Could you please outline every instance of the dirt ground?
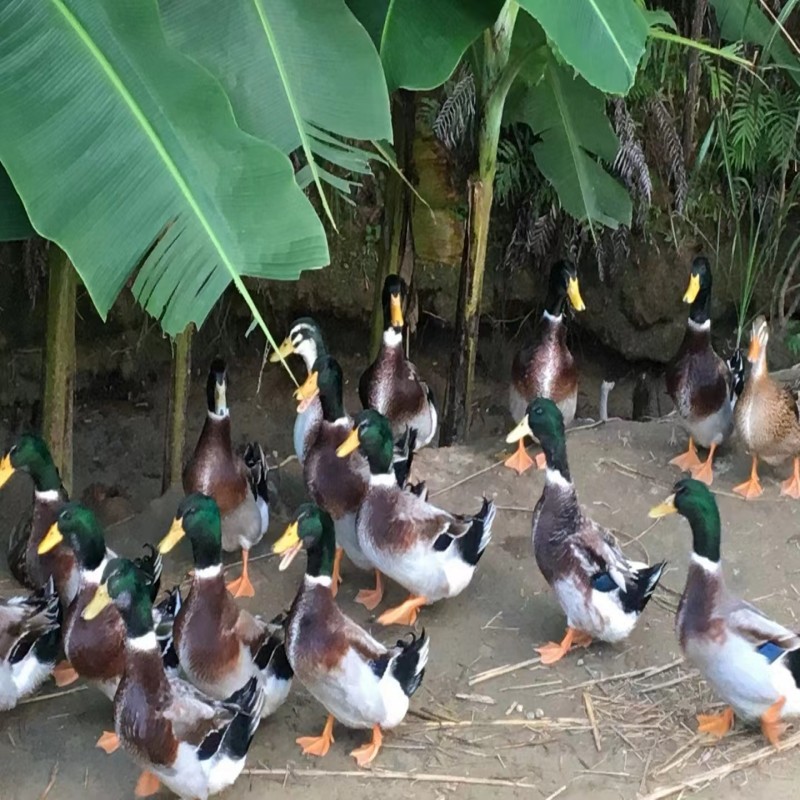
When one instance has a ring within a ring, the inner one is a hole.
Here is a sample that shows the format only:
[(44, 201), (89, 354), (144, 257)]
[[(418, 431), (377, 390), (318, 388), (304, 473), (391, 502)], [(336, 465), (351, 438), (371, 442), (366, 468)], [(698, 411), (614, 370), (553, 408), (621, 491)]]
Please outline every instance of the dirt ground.
[[(482, 493), (494, 497), (499, 507), (494, 538), (470, 587), (460, 597), (425, 610), (420, 618), (432, 638), (429, 667), (405, 724), (390, 734), (373, 770), (359, 772), (348, 754), (365, 736), (337, 727), (335, 745), (324, 760), (301, 756), (293, 740), (321, 729), (325, 712), (298, 684), (287, 704), (260, 727), (247, 761), (250, 770), (226, 796), (234, 800), (280, 793), (288, 798), (363, 800), (379, 792), (389, 800), (399, 800), (411, 791), (423, 798), (465, 797), (597, 798), (666, 797), (659, 789), (693, 781), (704, 796), (795, 798), (794, 752), (771, 753), (758, 733), (740, 728), (718, 745), (694, 735), (694, 714), (714, 707), (715, 699), (681, 659), (672, 625), (691, 544), (687, 524), (677, 516), (652, 524), (646, 511), (668, 494), (678, 472), (665, 464), (677, 448), (669, 445), (671, 423), (613, 421), (571, 432), (568, 443), (571, 466), (582, 503), (598, 521), (615, 529), (633, 557), (670, 560), (662, 585), (630, 640), (620, 646), (595, 645), (548, 669), (533, 662), (534, 646), (562, 635), (564, 619), (537, 570), (530, 546), (530, 514), (543, 485), (540, 472), (518, 476), (496, 465), (510, 421), (503, 415), (505, 391), (487, 381), (481, 384), (478, 435), (468, 446), (421, 452), (413, 476), (428, 480), (436, 503), (460, 513), (478, 509)], [(137, 770), (122, 751), (108, 757), (91, 745), (111, 720), (106, 698), (79, 683), (60, 694), (50, 682), (37, 697), (4, 716), (0, 733), (0, 799), (103, 800), (132, 797)], [(90, 497), (110, 524), (107, 541), (118, 553), (137, 554), (141, 542), (158, 540), (166, 531), (180, 496), (176, 490), (159, 499), (164, 383), (156, 382), (127, 402), (82, 396), (75, 423), (76, 497), (91, 485)], [(794, 623), (800, 585), (799, 504), (778, 498), (777, 473), (764, 472), (764, 498), (747, 505), (729, 492), (747, 474), (747, 456), (726, 451), (718, 460), (716, 486), (724, 524), (723, 551), (730, 585), (783, 621)], [(231, 404), (236, 442), (261, 438), (278, 465), (290, 454), (293, 411), (290, 380), (277, 368), (270, 367), (256, 396), (258, 362), (232, 364)], [(290, 603), (303, 569), (301, 558), (284, 574), (266, 553), (303, 493), (297, 462), (288, 462), (274, 476), (272, 527), (252, 562), (257, 595), (247, 606), (270, 616)], [(392, 641), (402, 629), (381, 629), (352, 598), (369, 578), (349, 566), (340, 596), (343, 608), (380, 637)], [(15, 478), (0, 498), (0, 527), (8, 526), (29, 488), (25, 478)], [(189, 443), (192, 447), (203, 419), (203, 377), (195, 381), (189, 412)], [(180, 579), (190, 563), (188, 544), (167, 558), (164, 586)], [(356, 409), (357, 352), (344, 359), (348, 407)], [(433, 359), (424, 366), (441, 398), (444, 366)], [(581, 398), (580, 415), (592, 415), (595, 383)], [(0, 595), (16, 591), (2, 558)], [(627, 402), (612, 396), (611, 413), (628, 413)], [(504, 667), (503, 674), (476, 682), (487, 670)], [(398, 602), (403, 592), (394, 585), (385, 602)], [(731, 774), (703, 789), (709, 775)], [(8, 420), (0, 425), (3, 441), (9, 437)]]

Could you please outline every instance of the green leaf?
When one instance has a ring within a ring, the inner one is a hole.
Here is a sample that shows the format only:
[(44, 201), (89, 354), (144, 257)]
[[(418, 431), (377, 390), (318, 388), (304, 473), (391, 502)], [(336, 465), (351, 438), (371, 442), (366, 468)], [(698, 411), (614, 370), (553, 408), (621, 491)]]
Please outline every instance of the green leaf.
[(633, 84), (638, 64), (644, 52), (649, 27), (640, 8), (631, 0), (525, 0), (519, 0), (519, 5), (536, 18), (567, 63), (579, 72), (588, 83), (607, 93), (626, 94)]
[(779, 30), (762, 12), (756, 0), (710, 0), (715, 11), (722, 38), (728, 41), (747, 41), (761, 46), (764, 50), (763, 57), (788, 71), (793, 79), (800, 85), (800, 61), (783, 38)]
[(323, 150), (311, 135), (314, 128), (342, 137), (365, 140), (391, 138), (392, 132), (388, 95), (379, 56), (367, 33), (342, 0), (225, 0), (159, 0), (167, 40), (208, 69), (221, 82), (229, 97), (240, 128), (269, 142), (288, 154), (301, 145), (327, 214), (331, 215), (319, 182), (326, 174), (317, 169), (318, 156), (348, 170), (350, 147), (341, 141), (337, 150)]
[(36, 230), (60, 245), (71, 259), (102, 316), (134, 274), (133, 293), (169, 334), (179, 334), (190, 321), (200, 325), (227, 286), (233, 281), (271, 342), (269, 333), (242, 280), (243, 275), (287, 280), (328, 262), (327, 244), (320, 220), (295, 182), (290, 161), (274, 147), (239, 130), (220, 84), (203, 68), (166, 44), (154, 0), (121, 3), (116, 0), (18, 0), (0, 5), (0, 108), (4, 109), (0, 137), (0, 158), (24, 201)]
[(673, 31), (677, 33), (678, 29), (674, 20), (670, 14), (664, 9), (651, 9), (643, 8), (642, 12), (645, 18), (648, 28), (653, 28), (659, 26)]
[(25, 239), (35, 235), (32, 227), (26, 211), (19, 196), (2, 164), (0, 164), (0, 241), (9, 241)]
[[(488, 28), (495, 22), (503, 5), (502, 0), (392, 0), (388, 3), (368, 0), (348, 0), (351, 9), (367, 29), (374, 33), (380, 26), (381, 34), (377, 41), (389, 90), (400, 88), (426, 90), (438, 87), (450, 77), (467, 48)], [(383, 20), (379, 26), (379, 19), (383, 12)]]
[(620, 223), (630, 225), (632, 209), (631, 199), (623, 186), (606, 171), (597, 159), (610, 163), (615, 157), (619, 145), (605, 112), (605, 97), (579, 77), (573, 77), (551, 57), (544, 72), (544, 79), (532, 89), (516, 84), (506, 108), (506, 122), (527, 122), (541, 139), (533, 146), (533, 154), (538, 168), (554, 187), (563, 208), (575, 218), (616, 228)]

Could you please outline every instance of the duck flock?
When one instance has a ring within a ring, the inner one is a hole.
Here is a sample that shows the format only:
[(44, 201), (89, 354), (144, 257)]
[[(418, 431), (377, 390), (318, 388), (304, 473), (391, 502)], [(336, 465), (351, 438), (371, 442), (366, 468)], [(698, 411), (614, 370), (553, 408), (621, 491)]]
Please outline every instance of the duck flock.
[[(160, 543), (129, 559), (108, 549), (102, 528), (91, 509), (69, 500), (44, 440), (25, 433), (0, 460), (0, 488), (17, 472), (27, 473), (34, 485), (32, 504), (8, 537), (11, 574), (33, 593), (0, 601), (0, 710), (10, 710), (52, 678), (61, 687), (81, 677), (112, 700), (108, 727), (95, 742), (109, 754), (120, 747), (142, 768), (135, 795), (150, 796), (163, 784), (181, 798), (206, 798), (235, 783), (260, 722), (287, 701), (296, 678), (327, 713), (321, 733), (296, 739), (303, 753), (323, 757), (334, 742), (334, 723), (369, 732), (369, 738), (351, 754), (363, 768), (380, 752), (384, 733), (402, 722), (428, 663), (430, 638), (418, 620), (425, 607), (466, 591), (492, 538), (497, 509), (489, 498), (470, 514), (457, 514), (429, 503), (425, 482), (410, 482), (414, 452), (435, 440), (438, 418), (433, 394), (404, 352), (405, 284), (398, 276), (388, 276), (383, 293), (385, 328), (380, 353), (358, 382), (363, 410), (351, 418), (343, 406), (341, 366), (328, 352), (320, 328), (311, 317), (297, 319), (271, 361), (299, 355), (308, 373), (298, 390), (294, 442), (309, 497), (271, 548), (283, 571), (305, 550), (306, 570), (289, 612), (257, 616), (240, 607), (238, 598), (255, 596), (248, 569), (248, 554), (265, 536), (270, 521), (266, 458), (257, 442), (236, 453), (232, 445), (226, 364), (216, 359), (208, 370), (206, 423), (184, 474), (185, 495)], [(691, 527), (693, 548), (676, 622), (679, 645), (727, 706), (721, 714), (698, 714), (699, 730), (720, 738), (733, 726), (734, 716), (759, 724), (767, 740), (777, 745), (788, 717), (800, 713), (800, 636), (726, 590), (720, 559), (721, 521), (711, 485), (715, 452), (734, 433), (753, 458), (750, 478), (733, 490), (748, 500), (762, 493), (756, 463), (794, 463), (781, 493), (800, 499), (800, 420), (795, 396), (769, 378), (766, 361), (768, 326), (762, 317), (753, 323), (747, 379), (741, 353), (724, 360), (713, 350), (710, 331), (711, 270), (707, 258), (694, 260), (684, 301), (691, 304), (685, 337), (667, 372), (667, 388), (690, 435), (686, 452), (670, 462), (693, 476), (676, 482), (673, 494), (649, 513), (654, 518), (678, 512)], [(650, 565), (630, 561), (611, 533), (583, 513), (570, 475), (565, 432), (576, 411), (578, 372), (566, 342), (565, 305), (584, 310), (575, 265), (561, 261), (552, 268), (538, 337), (513, 359), (509, 409), (519, 422), (506, 439), (518, 447), (505, 464), (521, 474), (535, 464), (544, 471), (544, 486), (532, 518), (533, 557), (567, 618), (564, 638), (538, 646), (542, 664), (552, 664), (591, 641), (618, 642), (629, 636), (662, 577), (665, 561)], [(385, 645), (340, 610), (336, 600), (344, 554), (356, 568), (374, 573), (375, 586), (355, 597), (370, 612), (380, 607), (387, 578), (409, 592), (406, 601), (377, 615), (380, 626), (403, 626), (403, 637)], [(160, 591), (162, 560), (185, 538), (193, 559), (189, 590)], [(242, 551), (242, 572), (226, 585), (222, 551)], [(531, 460), (523, 441), (534, 437), (543, 452)], [(696, 445), (709, 451), (700, 461)]]

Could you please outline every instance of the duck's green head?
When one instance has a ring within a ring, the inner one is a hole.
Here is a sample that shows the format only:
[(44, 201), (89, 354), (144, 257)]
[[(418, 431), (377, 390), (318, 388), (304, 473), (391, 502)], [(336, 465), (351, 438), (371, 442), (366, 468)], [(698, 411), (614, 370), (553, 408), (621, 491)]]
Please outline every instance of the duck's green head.
[(344, 416), (344, 410), (342, 396), (343, 377), (340, 365), (334, 358), (328, 355), (323, 355), (316, 360), (304, 383), (295, 392), (295, 397), (299, 402), (297, 410), (299, 414), (307, 409), (312, 401), (319, 396), (324, 418), (329, 421), (333, 421)]
[(358, 448), (368, 460), (372, 474), (383, 474), (391, 472), (394, 454), (394, 442), (391, 427), (386, 417), (371, 408), (358, 413), (354, 420), (354, 427), (346, 440), (337, 448), (336, 455), (343, 459)]
[(38, 546), (39, 555), (49, 552), (59, 544), (63, 542), (73, 551), (81, 567), (87, 570), (93, 570), (100, 566), (105, 555), (106, 547), (103, 531), (94, 513), (88, 508), (76, 502), (70, 502), (62, 507), (55, 521)]
[(650, 510), (649, 514), (650, 518), (659, 518), (676, 512), (686, 518), (690, 525), (693, 536), (693, 549), (695, 554), (714, 562), (720, 562), (720, 547), (721, 525), (718, 507), (714, 496), (704, 483), (690, 478), (686, 478), (677, 482), (673, 488), (673, 493), (662, 503)]
[(131, 560), (124, 558), (115, 558), (110, 560), (105, 569), (100, 584), (97, 588), (93, 597), (86, 606), (81, 615), (84, 620), (91, 620), (98, 616), (104, 609), (113, 603), (120, 612), (126, 625), (129, 637), (133, 638), (140, 637), (152, 632), (153, 628), (152, 613), (152, 605), (149, 592), (150, 588), (146, 576)]
[(328, 576), (332, 574), (335, 547), (335, 538), (333, 522), (329, 514), (313, 503), (304, 503), (298, 508), (292, 521), (287, 527), (284, 533), (273, 545), (272, 553), (283, 556), (278, 567), (282, 571), (288, 567), (301, 550), (305, 549), (308, 553), (308, 561), (307, 574), (314, 576)]
[(404, 326), (403, 306), (406, 299), (408, 290), (405, 280), (397, 274), (390, 274), (385, 278), (382, 294), (382, 300), (384, 319), (384, 330), (391, 328), (401, 334)]
[(529, 403), (526, 415), (514, 429), (505, 437), (508, 443), (518, 442), (525, 436), (530, 436), (540, 442), (545, 455), (548, 469), (558, 471), (565, 479), (570, 480), (570, 476), (567, 459), (564, 420), (561, 412), (555, 403), (548, 398), (536, 397)]
[(696, 324), (703, 324), (709, 319), (712, 278), (710, 263), (706, 256), (697, 256), (693, 261), (690, 274), (689, 283), (683, 297), (683, 302), (690, 304), (690, 317)]
[(207, 379), (207, 384), (206, 388), (207, 396), (207, 407), (209, 412), (217, 416), (224, 416), (228, 414), (227, 397), (226, 399), (227, 387), (227, 368), (225, 362), (220, 358), (216, 358), (212, 361)]
[(563, 260), (554, 263), (551, 269), (545, 306), (549, 314), (553, 316), (561, 316), (564, 304), (567, 299), (575, 311), (583, 311), (586, 307), (580, 292), (577, 270), (574, 263), (568, 260)]
[(159, 552), (165, 554), (172, 550), (178, 542), (187, 536), (192, 546), (195, 568), (203, 569), (221, 564), (221, 520), (219, 508), (214, 499), (201, 493), (194, 493), (187, 496), (181, 501), (169, 531), (158, 545)]
[(0, 461), (0, 486), (1, 488), (16, 471), (27, 472), (33, 480), (37, 491), (57, 491), (61, 489), (61, 481), (48, 447), (42, 438), (33, 434), (24, 434)]

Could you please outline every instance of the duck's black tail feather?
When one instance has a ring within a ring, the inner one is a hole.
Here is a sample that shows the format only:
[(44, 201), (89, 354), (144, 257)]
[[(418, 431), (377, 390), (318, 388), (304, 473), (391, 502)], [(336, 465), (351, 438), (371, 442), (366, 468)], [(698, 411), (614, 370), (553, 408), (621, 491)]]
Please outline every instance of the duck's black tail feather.
[(662, 575), (667, 563), (665, 560), (652, 566), (647, 566), (637, 570), (631, 588), (620, 596), (624, 610), (628, 613), (634, 612), (641, 613), (648, 603)]
[(260, 498), (269, 506), (268, 489), (268, 483), (267, 479), (269, 469), (264, 451), (258, 442), (252, 442), (247, 445), (243, 455), (243, 459), (249, 471), (249, 483), (254, 499), (258, 500)]
[(294, 674), (287, 657), (285, 647), (285, 625), (287, 617), (286, 612), (281, 612), (267, 624), (268, 635), (255, 657), (254, 662), (260, 671), (268, 670), (269, 674), (281, 680), (291, 680)]
[(428, 499), (428, 488), (424, 480), (418, 482), (415, 484), (407, 484), (406, 490), (425, 501)]
[(151, 602), (154, 602), (158, 594), (163, 567), (162, 559), (161, 555), (152, 544), (146, 543), (142, 546), (147, 552), (143, 555), (134, 559), (134, 563), (145, 576), (146, 582), (150, 589), (150, 596)]
[(743, 352), (740, 348), (736, 348), (726, 362), (730, 371), (730, 394), (729, 399), (732, 406), (736, 403), (743, 390), (745, 381), (745, 368)]
[(472, 519), (472, 524), (466, 534), (455, 540), (464, 561), (473, 566), (477, 565), (492, 536), (492, 528), (496, 513), (496, 507), (493, 501), (484, 498), (482, 508)]
[(55, 665), (58, 659), (61, 641), (62, 608), (51, 577), (46, 585), (33, 594), (27, 601), (39, 609), (37, 624), (31, 627), (30, 631), (17, 642), (8, 658), (9, 662), (13, 664), (22, 660), (32, 650), (39, 663)]
[(260, 721), (264, 697), (258, 678), (254, 676), (247, 684), (231, 696), (226, 703), (237, 707), (237, 712), (230, 724), (224, 732), (220, 746), (221, 751), (233, 760), (238, 760), (245, 757)]
[(402, 650), (391, 660), (391, 674), (396, 679), (407, 696), (411, 697), (419, 687), (423, 678), (429, 654), (429, 640), (424, 629), (418, 637), (410, 632), (410, 640), (399, 640), (396, 646)]
[(409, 479), (418, 435), (418, 430), (413, 427), (408, 427), (405, 432), (394, 444), (394, 450), (393, 467), (395, 476), (397, 483), (401, 488), (405, 487)]
[(153, 608), (153, 617), (156, 636), (164, 668), (169, 672), (176, 672), (179, 668), (179, 659), (174, 643), (173, 633), (174, 623), (183, 602), (179, 584), (173, 588), (162, 601)]

